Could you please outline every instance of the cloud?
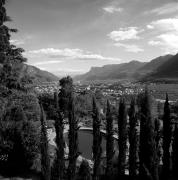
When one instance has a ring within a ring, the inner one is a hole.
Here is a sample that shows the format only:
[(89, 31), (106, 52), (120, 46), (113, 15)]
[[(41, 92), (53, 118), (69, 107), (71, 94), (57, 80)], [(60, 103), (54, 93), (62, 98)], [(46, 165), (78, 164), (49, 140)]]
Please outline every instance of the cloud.
[(150, 40), (148, 43), (149, 45), (154, 46), (158, 46), (162, 44), (162, 42), (157, 40), (158, 41), (154, 40)]
[(51, 61), (37, 62), (32, 64), (35, 66), (41, 65), (45, 65), (54, 64), (61, 63), (63, 61), (59, 61), (55, 60), (57, 61)]
[(122, 12), (123, 10), (123, 8), (118, 7), (114, 6), (110, 5), (112, 6), (103, 7), (103, 10), (108, 13), (112, 14), (116, 12)]
[(121, 47), (125, 48), (127, 52), (138, 53), (138, 52), (142, 52), (145, 50), (136, 45), (132, 45), (134, 44), (130, 45), (121, 43), (115, 43), (114, 45), (117, 47)]
[(145, 14), (152, 14), (161, 15), (165, 15), (169, 14), (176, 13), (178, 12), (178, 2), (171, 2), (173, 3), (169, 3), (162, 6), (158, 8), (156, 8), (150, 11), (145, 12)]
[(156, 36), (152, 38), (153, 39), (148, 42), (148, 44), (152, 46), (156, 46), (160, 48), (166, 52), (164, 53), (177, 53), (178, 51), (178, 18), (168, 18), (166, 19), (162, 19), (155, 21), (154, 21), (150, 24), (153, 28), (153, 30), (156, 34)]
[(135, 39), (139, 39), (141, 38), (137, 35), (144, 31), (143, 29), (139, 29), (136, 27), (129, 27), (127, 28), (121, 28), (117, 31), (113, 31), (107, 35), (111, 38), (109, 39), (111, 39), (115, 41), (119, 41), (130, 40)]
[(154, 30), (155, 29), (156, 29), (160, 31), (178, 31), (178, 18), (169, 18), (165, 19), (161, 19), (156, 21), (150, 22), (152, 23), (146, 26), (152, 26)]
[(25, 44), (25, 41), (23, 40), (13, 39), (9, 41), (11, 42), (10, 43), (17, 46)]
[(148, 29), (154, 29), (154, 26), (149, 24), (147, 26)]
[(115, 61), (120, 61), (120, 59), (111, 57), (106, 57), (99, 54), (96, 54), (89, 51), (85, 51), (80, 49), (72, 49), (68, 48), (62, 49), (48, 48), (46, 49), (42, 49), (29, 51), (26, 55), (32, 57), (38, 56), (36, 57), (44, 56), (48, 56), (50, 58), (63, 58), (67, 59), (84, 60), (98, 60)]
[(26, 42), (27, 41), (32, 39), (33, 37), (30, 35), (26, 35), (20, 39), (12, 39), (11, 38), (10, 43), (17, 46), (22, 45), (24, 45)]

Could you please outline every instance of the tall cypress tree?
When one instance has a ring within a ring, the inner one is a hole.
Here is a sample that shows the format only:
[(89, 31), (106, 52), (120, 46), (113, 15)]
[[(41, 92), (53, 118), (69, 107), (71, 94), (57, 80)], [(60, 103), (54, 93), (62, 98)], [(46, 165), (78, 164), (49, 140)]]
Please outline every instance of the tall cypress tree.
[(63, 133), (64, 132), (63, 117), (61, 112), (59, 108), (59, 106), (58, 95), (56, 91), (54, 94), (54, 99), (56, 106), (56, 117), (55, 122), (56, 140), (56, 153), (51, 174), (51, 180), (55, 180), (64, 179), (65, 164), (64, 153), (64, 149), (65, 143)]
[(108, 178), (112, 176), (113, 174), (113, 163), (112, 163), (114, 152), (114, 147), (113, 130), (113, 119), (111, 111), (110, 103), (108, 99), (107, 101), (107, 105), (106, 120), (106, 156), (107, 160), (106, 175)]
[(74, 103), (74, 99), (73, 94), (72, 94), (69, 100), (69, 113), (68, 117), (69, 121), (69, 132), (68, 136), (69, 140), (69, 158), (68, 175), (68, 179), (71, 180), (75, 178), (76, 174), (76, 162), (78, 155), (78, 131), (79, 127), (78, 126), (78, 122), (75, 115)]
[(174, 133), (173, 148), (173, 155), (172, 159), (173, 163), (173, 173), (176, 178), (178, 178), (178, 125), (176, 124), (175, 126)]
[(41, 118), (40, 116), (41, 123), (41, 179), (44, 180), (50, 180), (50, 162), (49, 151), (48, 142), (47, 131), (46, 126), (47, 128), (45, 113), (43, 109), (42, 103), (41, 105), (40, 103), (41, 113)]
[(119, 141), (118, 139), (119, 143), (118, 142), (119, 146), (119, 150), (118, 165), (118, 175), (121, 177), (123, 177), (125, 174), (126, 156), (127, 142), (127, 115), (125, 101), (126, 100), (122, 99), (120, 100), (119, 109), (118, 123), (118, 127)]
[(101, 159), (102, 149), (101, 144), (102, 140), (102, 136), (100, 131), (101, 121), (99, 114), (99, 111), (97, 106), (95, 97), (93, 97), (93, 112), (92, 116), (93, 120), (93, 148), (92, 146), (93, 152), (93, 159), (94, 163), (93, 172), (93, 180), (98, 180), (100, 175), (100, 167)]
[(163, 124), (163, 176), (164, 178), (168, 178), (170, 174), (170, 152), (171, 136), (171, 123), (170, 108), (168, 94), (166, 94), (166, 99), (164, 107)]
[(158, 173), (157, 154), (156, 147), (154, 131), (154, 122), (152, 116), (151, 102), (151, 98), (147, 89), (146, 88), (145, 92), (141, 98), (140, 107), (141, 105), (140, 114), (141, 117), (140, 122), (140, 152), (139, 156), (140, 162), (140, 178), (142, 179), (159, 180)]
[(129, 145), (130, 143), (129, 152), (129, 175), (131, 179), (135, 179), (135, 178), (137, 174), (137, 155), (138, 145), (137, 128), (136, 130), (137, 122), (137, 117), (135, 104), (135, 100), (133, 99), (132, 99), (129, 111)]

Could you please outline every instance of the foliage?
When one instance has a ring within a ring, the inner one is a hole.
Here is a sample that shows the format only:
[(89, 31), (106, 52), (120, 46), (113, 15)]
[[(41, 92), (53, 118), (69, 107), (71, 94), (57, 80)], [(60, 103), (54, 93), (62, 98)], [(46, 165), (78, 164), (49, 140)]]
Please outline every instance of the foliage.
[(46, 125), (46, 119), (44, 111), (42, 105), (40, 105), (41, 109), (41, 118), (40, 116), (41, 123), (41, 179), (44, 180), (50, 180), (51, 173), (50, 170), (50, 161), (49, 152), (48, 141)]
[(67, 112), (71, 95), (71, 94), (73, 91), (73, 81), (71, 77), (69, 76), (62, 78), (59, 82), (59, 83), (61, 87), (59, 94), (59, 106), (62, 112), (63, 112), (66, 118), (68, 116)]
[(140, 126), (140, 152), (139, 156), (140, 162), (140, 177), (141, 179), (145, 178), (149, 178), (153, 180), (158, 180), (158, 169), (157, 156), (156, 145), (154, 137), (154, 122), (152, 116), (151, 102), (151, 98), (147, 89), (146, 89), (144, 94), (142, 94), (140, 101)]
[(81, 180), (91, 180), (91, 176), (89, 164), (86, 160), (83, 160), (80, 166), (78, 174), (78, 178), (76, 179)]
[(129, 111), (129, 142), (130, 145), (129, 150), (129, 176), (133, 179), (136, 177), (137, 173), (137, 157), (138, 151), (137, 153), (138, 148), (138, 144), (137, 129), (136, 129), (138, 119), (137, 121), (137, 114), (136, 110), (135, 99), (132, 99)]
[(119, 108), (118, 125), (118, 129), (119, 145), (119, 149), (118, 166), (118, 171), (120, 177), (121, 175), (121, 177), (125, 175), (126, 156), (127, 140), (127, 113), (126, 108), (125, 101), (126, 100), (122, 99), (121, 98)]
[(113, 163), (114, 147), (113, 130), (113, 117), (112, 117), (110, 105), (109, 101), (107, 101), (107, 105), (106, 120), (107, 123), (106, 128), (106, 156), (107, 160), (106, 175), (108, 178), (112, 176), (113, 174), (113, 166), (112, 161)]
[(73, 96), (71, 95), (69, 103), (69, 113), (68, 117), (69, 123), (69, 132), (68, 136), (69, 142), (69, 153), (68, 158), (69, 158), (68, 175), (68, 179), (71, 180), (75, 178), (76, 172), (76, 161), (79, 154), (78, 153), (78, 131), (79, 127), (78, 126), (78, 122), (75, 115), (74, 104)]
[(170, 147), (172, 135), (171, 120), (170, 111), (170, 107), (169, 102), (168, 95), (166, 95), (166, 99), (164, 107), (163, 124), (163, 175), (166, 179), (167, 178), (170, 176), (170, 155), (171, 157), (170, 152)]
[(178, 178), (178, 125), (176, 124), (175, 126), (174, 133), (173, 148), (173, 153), (172, 157), (173, 163), (173, 172), (174, 176)]
[(5, 0), (3, 4), (2, 2), (0, 5), (0, 12), (1, 16), (0, 21), (0, 63), (2, 66), (2, 68), (0, 68), (0, 83), (7, 87), (8, 88), (13, 89), (11, 88), (19, 89), (23, 89), (24, 83), (21, 82), (22, 78), (24, 79), (23, 74), (22, 76), (23, 63), (27, 61), (26, 60), (23, 56), (22, 53), (25, 51), (21, 48), (17, 48), (15, 45), (11, 45), (10, 42), (10, 37), (11, 37), (10, 33), (13, 32), (17, 32), (17, 30), (8, 28), (4, 23), (7, 21), (11, 21), (11, 20), (7, 15), (6, 10), (4, 6), (5, 4)]
[(39, 152), (38, 149), (39, 149), (39, 145), (38, 132), (37, 130), (30, 121), (27, 121), (27, 119), (22, 107), (18, 106), (20, 107), (13, 108), (8, 112), (6, 112), (4, 117), (3, 118), (0, 122), (0, 151), (1, 157), (6, 156), (8, 158), (4, 161), (6, 162), (1, 161), (1, 171), (3, 168), (4, 172), (16, 173), (14, 172), (16, 171), (21, 171), (25, 170), (30, 169), (33, 164), (34, 159), (36, 158)]
[(93, 172), (93, 178), (94, 180), (98, 180), (100, 175), (100, 168), (101, 160), (102, 146), (101, 148), (102, 136), (100, 130), (101, 123), (101, 119), (100, 118), (98, 109), (95, 98), (93, 96), (93, 112), (92, 116), (93, 120), (93, 148), (92, 146), (93, 152), (93, 159), (94, 163)]
[(56, 180), (63, 179), (64, 177), (65, 168), (64, 151), (65, 143), (63, 135), (64, 127), (63, 122), (63, 118), (59, 108), (58, 99), (58, 94), (56, 93), (54, 93), (54, 102), (56, 102), (56, 114), (55, 123), (56, 141), (56, 153), (51, 173), (51, 180)]

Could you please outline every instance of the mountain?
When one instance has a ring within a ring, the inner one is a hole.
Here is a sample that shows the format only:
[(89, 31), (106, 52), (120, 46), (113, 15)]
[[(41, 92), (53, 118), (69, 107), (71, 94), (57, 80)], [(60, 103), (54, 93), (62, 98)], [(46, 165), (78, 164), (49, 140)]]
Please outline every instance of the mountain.
[(173, 55), (169, 55), (169, 54), (167, 55), (158, 57), (145, 64), (145, 65), (138, 70), (140, 72), (138, 73), (144, 74), (151, 73), (157, 70), (157, 68), (158, 68), (167, 61), (173, 57)]
[(130, 61), (132, 62), (119, 64), (106, 65), (102, 67), (92, 67), (90, 71), (85, 74), (78, 76), (77, 76), (73, 79), (78, 80), (101, 80), (118, 79), (133, 79), (133, 74), (139, 69), (145, 65), (145, 63), (144, 62), (134, 61)]
[(51, 73), (47, 71), (44, 71), (34, 66), (29, 65), (25, 64), (24, 63), (22, 71), (23, 75), (27, 75), (33, 78), (34, 82), (36, 83), (49, 82), (58, 81), (59, 79), (58, 77)]
[(168, 61), (165, 62), (161, 65), (152, 73), (147, 77), (153, 79), (155, 78), (156, 79), (162, 78), (160, 79), (178, 79), (178, 54), (175, 54), (177, 55), (171, 57)]

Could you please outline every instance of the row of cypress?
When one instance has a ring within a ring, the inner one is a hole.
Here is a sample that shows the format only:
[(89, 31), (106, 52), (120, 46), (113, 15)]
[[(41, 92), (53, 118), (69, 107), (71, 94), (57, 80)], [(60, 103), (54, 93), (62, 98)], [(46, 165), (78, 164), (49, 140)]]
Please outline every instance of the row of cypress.
[[(152, 115), (152, 102), (148, 90), (143, 93), (136, 104), (136, 99), (132, 99), (130, 106), (128, 110), (124, 98), (120, 100), (118, 116), (118, 144), (119, 150), (117, 170), (117, 174), (120, 179), (125, 179), (126, 161), (127, 154), (129, 154), (129, 173), (130, 179), (134, 179), (138, 178), (143, 179), (157, 180), (164, 178), (169, 179), (171, 170), (171, 153), (170, 151), (172, 136), (170, 109), (169, 101), (167, 96), (164, 108), (163, 123), (163, 165), (162, 176), (160, 176), (159, 144), (161, 137), (160, 132), (159, 121), (154, 119)], [(67, 171), (65, 173), (64, 144), (65, 144), (63, 135), (64, 125), (64, 112), (57, 110), (57, 117), (55, 122), (56, 136), (56, 143), (57, 147), (56, 152), (56, 156), (51, 173), (51, 178), (47, 175), (43, 176), (45, 180), (57, 180), (66, 178), (71, 180), (76, 178), (76, 160), (78, 156), (78, 123), (75, 114), (74, 93), (69, 94), (68, 108), (69, 130), (69, 163)], [(98, 106), (94, 97), (93, 100), (93, 108), (92, 112), (93, 124), (93, 160), (94, 164), (93, 171), (93, 175), (92, 179), (97, 180), (101, 178), (101, 157), (102, 151), (101, 144), (102, 140), (101, 129), (101, 120)], [(105, 177), (109, 178), (113, 177), (114, 171), (113, 161), (114, 151), (114, 142), (113, 119), (110, 102), (107, 100), (106, 125), (106, 166)], [(178, 151), (178, 128), (176, 127), (175, 129), (173, 145), (173, 155), (172, 166), (175, 173), (177, 169)], [(59, 102), (57, 93), (55, 96), (56, 103), (56, 109), (60, 109), (58, 102)], [(129, 140), (129, 153), (127, 153), (127, 143)], [(45, 167), (43, 173), (45, 174), (49, 168)], [(47, 157), (47, 163), (44, 163), (45, 166), (49, 165)], [(86, 175), (86, 179), (90, 179), (90, 176)], [(46, 144), (42, 143), (42, 145), (45, 149)], [(47, 153), (42, 152), (46, 157)], [(128, 121), (128, 116), (129, 118), (129, 124)], [(44, 124), (42, 120), (42, 125)], [(139, 126), (140, 132), (138, 129)]]

